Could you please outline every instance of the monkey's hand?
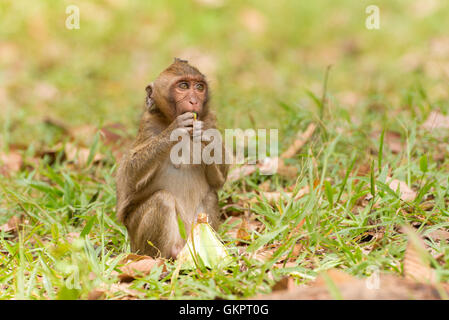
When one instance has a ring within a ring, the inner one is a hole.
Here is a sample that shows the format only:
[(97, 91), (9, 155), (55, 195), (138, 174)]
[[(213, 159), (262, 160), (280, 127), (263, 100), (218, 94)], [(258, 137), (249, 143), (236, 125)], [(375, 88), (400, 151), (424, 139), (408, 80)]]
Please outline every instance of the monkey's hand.
[(171, 125), (171, 129), (173, 130), (178, 129), (184, 130), (190, 134), (188, 135), (191, 135), (193, 130), (194, 118), (193, 112), (187, 112), (182, 114), (175, 118)]

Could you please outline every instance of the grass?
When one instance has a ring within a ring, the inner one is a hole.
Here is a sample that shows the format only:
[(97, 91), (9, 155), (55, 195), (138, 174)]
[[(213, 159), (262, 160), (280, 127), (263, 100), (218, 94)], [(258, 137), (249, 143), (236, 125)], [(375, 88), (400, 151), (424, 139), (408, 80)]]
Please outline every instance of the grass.
[[(310, 283), (319, 273), (336, 267), (355, 276), (366, 277), (374, 266), (387, 273), (400, 275), (407, 238), (398, 230), (401, 225), (412, 225), (425, 235), (436, 229), (448, 230), (449, 154), (447, 130), (427, 131), (421, 125), (433, 109), (449, 114), (448, 92), (449, 60), (447, 36), (449, 5), (439, 0), (437, 9), (425, 5), (426, 1), (376, 1), (381, 11), (381, 30), (367, 30), (364, 25), (366, 1), (313, 2), (281, 1), (227, 1), (217, 7), (205, 5), (198, 1), (77, 1), (81, 14), (81, 29), (69, 30), (64, 27), (66, 1), (42, 1), (30, 3), (23, 0), (0, 3), (0, 141), (3, 155), (16, 150), (24, 160), (21, 170), (0, 176), (0, 226), (14, 216), (24, 216), (18, 234), (0, 231), (0, 299), (85, 299), (92, 290), (104, 284), (117, 284), (116, 271), (120, 260), (130, 251), (126, 230), (115, 218), (115, 149), (93, 134), (82, 135), (83, 127), (97, 128), (112, 123), (122, 123), (127, 134), (135, 134), (146, 85), (176, 56), (189, 58), (192, 63), (202, 66), (211, 81), (213, 101), (222, 128), (278, 128), (280, 132), (280, 150), (287, 149), (297, 131), (304, 130), (311, 121), (321, 125), (297, 157), (288, 161), (300, 170), (297, 179), (255, 174), (236, 182), (228, 183), (220, 193), (220, 206), (230, 205), (225, 213), (260, 221), (264, 226), (263, 231), (251, 230), (247, 245), (238, 245), (246, 254), (235, 255), (237, 265), (228, 270), (193, 271), (181, 273), (176, 281), (171, 281), (175, 267), (172, 263), (153, 269), (150, 274), (133, 281), (129, 288), (137, 291), (140, 298), (241, 299), (269, 292), (276, 281), (288, 274), (299, 284)], [(251, 201), (266, 180), (272, 190), (300, 189), (308, 185), (312, 191), (297, 201), (270, 203), (265, 199)], [(441, 280), (449, 281), (449, 244), (426, 239), (433, 256), (442, 255), (433, 265)], [(388, 176), (405, 182), (419, 194), (414, 201), (404, 201), (385, 183)], [(67, 142), (88, 150), (89, 159), (82, 165), (68, 161), (59, 151)], [(229, 219), (219, 233), (231, 248), (238, 242), (228, 231), (236, 221)], [(321, 103), (326, 68), (330, 65), (326, 104)], [(390, 132), (398, 133), (399, 152), (392, 152)], [(271, 250), (272, 257), (263, 261), (250, 253)], [(120, 298), (129, 295), (123, 291), (107, 292), (107, 298)], [(48, 124), (46, 117), (63, 121), (64, 126)], [(302, 246), (299, 255), (294, 255), (295, 243)], [(284, 255), (290, 256), (289, 263), (278, 263)], [(102, 162), (94, 161), (94, 155), (102, 155)], [(362, 200), (371, 193), (371, 200)]]

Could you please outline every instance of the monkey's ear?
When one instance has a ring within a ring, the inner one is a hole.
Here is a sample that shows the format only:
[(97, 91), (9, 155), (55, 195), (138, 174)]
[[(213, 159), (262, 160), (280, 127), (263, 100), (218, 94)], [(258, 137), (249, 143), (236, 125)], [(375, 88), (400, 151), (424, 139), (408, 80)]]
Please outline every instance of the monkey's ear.
[(153, 106), (154, 102), (153, 95), (152, 97), (153, 91), (153, 83), (150, 83), (145, 89), (147, 93), (146, 102), (146, 104), (147, 108), (151, 108)]

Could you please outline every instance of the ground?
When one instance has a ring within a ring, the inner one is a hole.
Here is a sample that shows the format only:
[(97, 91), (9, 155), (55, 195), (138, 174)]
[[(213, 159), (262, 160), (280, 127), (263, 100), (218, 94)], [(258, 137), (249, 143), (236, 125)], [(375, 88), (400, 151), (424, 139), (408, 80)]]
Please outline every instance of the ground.
[[(126, 1), (122, 0), (76, 1), (80, 14), (80, 29), (66, 29), (68, 1), (10, 1), (0, 3), (0, 172), (0, 299), (107, 298), (137, 298), (240, 299), (270, 293), (281, 279), (291, 279), (293, 285), (311, 284), (323, 272), (332, 268), (362, 279), (376, 272), (399, 277), (403, 275), (409, 227), (424, 240), (428, 260), (438, 281), (449, 282), (448, 208), (449, 168), (448, 144), (449, 4), (442, 0), (349, 1), (246, 1), (226, 0)], [(261, 175), (258, 171), (226, 183), (219, 196), (225, 222), (218, 232), (233, 254), (236, 263), (228, 269), (207, 269), (176, 273), (173, 262), (145, 265), (146, 272), (123, 281), (121, 262), (131, 252), (125, 228), (115, 220), (115, 175), (117, 160), (136, 131), (145, 96), (144, 88), (176, 57), (187, 59), (206, 74), (212, 87), (212, 108), (217, 112), (220, 128), (274, 128), (279, 130), (279, 155), (291, 147), (297, 133), (304, 133), (311, 124), (316, 127), (298, 152), (282, 163), (297, 170), (296, 174)], [(366, 28), (366, 7), (373, 4), (379, 7), (380, 29)]]

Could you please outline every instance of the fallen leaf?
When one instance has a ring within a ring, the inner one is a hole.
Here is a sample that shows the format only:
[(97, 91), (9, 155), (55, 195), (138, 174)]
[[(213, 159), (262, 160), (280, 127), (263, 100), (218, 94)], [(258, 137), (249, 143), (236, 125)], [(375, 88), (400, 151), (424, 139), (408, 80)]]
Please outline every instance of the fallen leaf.
[[(250, 240), (250, 235), (248, 232), (248, 223), (246, 219), (242, 219), (242, 222), (238, 230), (237, 231), (236, 238), (239, 240), (246, 240), (244, 241)], [(243, 243), (239, 241), (237, 244), (241, 244)]]
[(231, 182), (234, 181), (238, 180), (246, 176), (250, 175), (255, 172), (257, 168), (256, 165), (243, 165), (243, 166), (236, 168), (233, 171), (232, 170), (228, 176), (227, 180)]
[(265, 181), (261, 184), (259, 186), (259, 190), (264, 192), (268, 192), (270, 190), (271, 182), (270, 180), (267, 180)]
[(260, 249), (256, 251), (256, 252), (253, 256), (253, 258), (260, 261), (265, 262), (269, 261), (278, 248), (276, 247), (269, 248), (265, 247), (264, 247)]
[(299, 243), (296, 243), (293, 248), (291, 255), (291, 258), (296, 259), (300, 254), (302, 250), (303, 252), (303, 245)]
[(280, 158), (285, 159), (294, 157), (307, 142), (312, 136), (316, 128), (316, 124), (312, 123), (311, 123), (304, 132), (298, 132), (295, 140), (291, 146), (282, 154)]
[(20, 225), (22, 222), (22, 217), (20, 216), (12, 216), (8, 221), (7, 223), (0, 226), (0, 231), (14, 233), (18, 230)]
[(121, 294), (126, 294), (126, 296), (121, 298), (122, 299), (135, 299), (144, 294), (134, 289), (129, 288), (133, 284), (131, 283), (116, 283), (108, 285), (108, 284), (103, 283), (99, 288), (93, 290), (92, 294), (89, 296), (93, 298), (92, 299), (96, 298), (100, 298), (103, 294), (113, 295), (123, 293)]
[(96, 289), (94, 289), (88, 293), (88, 300), (98, 300), (104, 297), (106, 290)]
[(80, 126), (69, 128), (69, 133), (71, 137), (72, 137), (76, 144), (81, 146), (86, 147), (90, 146), (93, 142), (96, 133), (99, 131), (98, 128), (92, 125), (88, 124), (85, 124)]
[[(282, 199), (283, 200), (288, 201), (293, 197), (293, 193), (291, 192), (284, 192), (274, 191), (272, 192), (260, 192), (260, 197), (265, 198), (266, 198), (268, 202), (273, 203), (277, 202)], [(310, 188), (308, 185), (298, 190), (298, 191), (293, 200), (296, 201), (300, 199), (304, 196), (310, 192)], [(258, 202), (257, 198), (253, 198), (252, 202)]]
[(131, 144), (132, 138), (126, 133), (126, 128), (123, 124), (119, 123), (115, 123), (106, 125), (100, 129), (100, 136), (103, 144), (111, 148), (113, 155), (117, 161), (121, 158), (126, 151), (126, 147)]
[(445, 230), (441, 229), (436, 229), (438, 230), (434, 230), (427, 234), (426, 236), (434, 241), (442, 241), (444, 242), (449, 239), (449, 232)]
[(425, 244), (422, 238), (410, 227), (404, 227), (403, 230), (408, 236), (408, 242), (405, 253), (403, 262), (404, 268), (404, 274), (405, 278), (421, 282), (430, 283), (436, 283), (436, 274), (434, 269), (432, 269), (430, 265), (429, 254), (426, 249)]
[(137, 278), (137, 277), (142, 276), (148, 275), (155, 266), (160, 266), (164, 264), (164, 260), (160, 259), (155, 259), (149, 256), (128, 255), (125, 261), (125, 265), (119, 268), (122, 273), (118, 275), (120, 282), (130, 282)]
[(399, 187), (400, 198), (404, 201), (412, 201), (416, 198), (417, 194), (417, 193), (410, 188), (405, 182), (395, 179), (388, 178), (387, 177), (386, 182), (392, 190), (396, 192)]
[[(90, 151), (89, 149), (82, 147), (75, 146), (74, 144), (70, 143), (66, 143), (65, 148), (65, 152), (67, 161), (73, 161), (77, 166), (81, 167), (86, 165), (89, 157)], [(101, 161), (104, 157), (104, 156), (96, 152), (93, 158), (93, 163)]]
[[(271, 203), (273, 203), (277, 202), (281, 199), (288, 201), (291, 197), (293, 195), (289, 192), (284, 192), (282, 193), (278, 191), (273, 191), (275, 192), (261, 192), (260, 195), (261, 198), (266, 198), (267, 201)], [(257, 202), (259, 201), (255, 198), (254, 202), (255, 201), (257, 201)]]
[(295, 201), (299, 200), (301, 198), (310, 193), (310, 189), (309, 185), (307, 185), (299, 190), (298, 191), (294, 198)]
[(439, 112), (437, 111), (432, 111), (427, 119), (421, 126), (421, 128), (425, 129), (430, 131), (434, 129), (448, 129), (449, 127), (449, 116), (445, 116)]
[[(403, 151), (405, 147), (405, 143), (402, 141), (401, 134), (397, 132), (393, 131), (386, 131), (384, 135), (384, 143), (388, 146), (391, 151), (391, 152), (396, 154), (401, 152)], [(371, 137), (377, 140), (379, 140), (381, 133), (380, 131), (374, 131), (371, 135)]]
[(276, 173), (289, 179), (293, 179), (297, 177), (298, 170), (296, 167), (288, 165), (283, 164), (281, 160), (278, 169)]
[(272, 290), (273, 292), (286, 290), (289, 291), (290, 291), (295, 288), (295, 284), (294, 279), (288, 276), (286, 276), (281, 279), (273, 285)]
[(11, 175), (10, 174), (10, 173), (14, 173), (19, 172), (22, 167), (23, 163), (23, 159), (21, 155), (21, 154), (16, 151), (10, 149), (9, 153), (0, 153), (0, 174), (7, 176)]
[(113, 145), (119, 142), (126, 136), (126, 130), (125, 126), (120, 123), (112, 123), (114, 124), (110, 124), (106, 125), (100, 129), (100, 132), (102, 140), (105, 145)]
[[(434, 300), (442, 298), (434, 285), (418, 283), (414, 281), (387, 274), (380, 274), (378, 280), (379, 287), (373, 287), (370, 282), (370, 278), (359, 279), (341, 272), (336, 272), (332, 271), (327, 273), (327, 277), (332, 281), (342, 298), (348, 300)], [(335, 296), (331, 293), (327, 282), (320, 275), (315, 283), (307, 287), (298, 287), (288, 290), (280, 290), (267, 295), (259, 295), (251, 299), (262, 300), (326, 300), (335, 299)]]

